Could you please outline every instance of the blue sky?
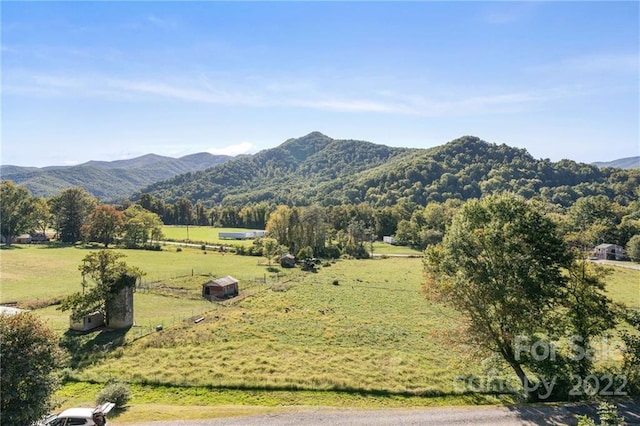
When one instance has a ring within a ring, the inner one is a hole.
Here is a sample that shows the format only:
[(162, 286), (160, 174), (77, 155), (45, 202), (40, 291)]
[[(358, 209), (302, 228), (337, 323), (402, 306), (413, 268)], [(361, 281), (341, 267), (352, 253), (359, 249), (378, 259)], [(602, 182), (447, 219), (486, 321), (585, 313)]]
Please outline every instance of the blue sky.
[(525, 148), (535, 157), (593, 162), (640, 155), (639, 60), (639, 2), (333, 2), (1, 2), (2, 37), (2, 164), (33, 166), (78, 164), (90, 160), (117, 160), (149, 153), (178, 156), (205, 151), (234, 155), (274, 147), (289, 138), (319, 131), (337, 139), (360, 139), (384, 145), (428, 148), (467, 134), (492, 142)]

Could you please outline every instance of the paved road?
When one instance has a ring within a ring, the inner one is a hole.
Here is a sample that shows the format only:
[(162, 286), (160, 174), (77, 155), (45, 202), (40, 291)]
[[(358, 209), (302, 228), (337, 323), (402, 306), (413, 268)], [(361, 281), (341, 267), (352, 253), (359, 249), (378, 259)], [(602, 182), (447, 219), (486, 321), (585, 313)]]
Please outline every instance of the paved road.
[(640, 270), (640, 264), (628, 261), (619, 261), (599, 260), (593, 260), (592, 262), (597, 264), (609, 266), (620, 267), (629, 269)]
[[(495, 407), (454, 407), (419, 409), (402, 409), (374, 410), (318, 408), (292, 412), (232, 418), (184, 421), (136, 423), (135, 426), (293, 426), (310, 426), (314, 425), (331, 426), (384, 426), (435, 425), (439, 426), (458, 425), (486, 425), (495, 426), (518, 425), (576, 425), (576, 414), (588, 414), (595, 418), (595, 409), (593, 405), (576, 404), (559, 406)], [(640, 404), (624, 403), (618, 405), (620, 414), (624, 415), (628, 425), (640, 425)]]

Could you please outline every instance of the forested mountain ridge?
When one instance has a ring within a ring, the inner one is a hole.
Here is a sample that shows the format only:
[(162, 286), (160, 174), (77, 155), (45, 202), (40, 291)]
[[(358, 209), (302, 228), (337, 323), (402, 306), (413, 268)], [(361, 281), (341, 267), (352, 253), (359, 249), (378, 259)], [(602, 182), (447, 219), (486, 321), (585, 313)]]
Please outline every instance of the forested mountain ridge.
[(622, 204), (628, 204), (639, 197), (640, 170), (601, 169), (596, 166), (567, 160), (556, 162), (535, 159), (524, 149), (490, 143), (473, 136), (466, 136), (437, 147), (426, 149), (395, 148), (361, 141), (332, 139), (318, 132), (314, 132), (301, 138), (287, 140), (278, 147), (262, 151), (254, 155), (235, 159), (206, 171), (180, 175), (144, 188), (134, 199), (145, 193), (171, 203), (182, 197), (209, 206), (221, 204), (239, 206), (265, 201), (276, 204), (299, 205), (319, 204), (333, 205), (367, 203), (374, 207), (390, 206), (402, 201), (424, 205), (431, 201), (442, 201), (452, 198), (464, 200), (506, 191), (517, 193), (529, 198), (538, 197), (566, 207), (582, 196), (604, 195)]
[(412, 151), (406, 148), (394, 148), (362, 141), (334, 140), (318, 132), (314, 132), (301, 138), (287, 140), (278, 147), (261, 151), (254, 155), (238, 158), (206, 171), (180, 175), (163, 182), (154, 183), (140, 192), (149, 193), (170, 202), (184, 196), (195, 202), (199, 200), (208, 205), (224, 202), (239, 205), (245, 203), (267, 200), (301, 205), (308, 204), (309, 191), (298, 189), (302, 186), (313, 187), (323, 182), (329, 182), (348, 177), (372, 167), (377, 167), (394, 158)]
[(233, 157), (214, 155), (207, 153), (200, 153), (185, 156), (180, 158), (173, 158), (153, 154), (149, 154), (131, 159), (111, 161), (92, 161), (74, 166), (56, 166), (40, 168), (6, 165), (0, 166), (0, 174), (2, 179), (10, 180), (27, 188), (35, 196), (49, 197), (57, 195), (64, 189), (76, 186), (82, 187), (90, 193), (104, 201), (112, 201), (128, 198), (132, 193), (149, 184), (188, 172), (202, 170), (223, 163)]

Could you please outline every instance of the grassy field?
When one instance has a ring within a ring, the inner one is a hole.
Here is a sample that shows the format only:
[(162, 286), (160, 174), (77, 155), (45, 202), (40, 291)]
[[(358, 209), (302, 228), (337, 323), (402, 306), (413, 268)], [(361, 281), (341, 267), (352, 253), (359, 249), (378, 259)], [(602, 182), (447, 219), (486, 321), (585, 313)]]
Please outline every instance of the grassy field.
[[(174, 241), (178, 242), (189, 241), (211, 245), (245, 246), (251, 246), (254, 240), (236, 240), (222, 239), (218, 238), (218, 232), (243, 232), (248, 230), (241, 228), (217, 228), (206, 226), (189, 226), (187, 235), (187, 226), (165, 225), (163, 228), (163, 233), (167, 241)], [(394, 255), (398, 254), (407, 255), (422, 255), (420, 251), (412, 249), (408, 247), (388, 244), (378, 241), (373, 244), (374, 254), (379, 255)]]
[[(69, 247), (24, 246), (0, 251), (2, 287), (0, 301), (45, 306), (34, 311), (62, 336), (66, 346), (72, 349), (72, 379), (58, 394), (63, 406), (90, 405), (104, 382), (112, 378), (132, 382), (134, 395), (130, 409), (118, 416), (118, 422), (185, 417), (187, 411), (198, 417), (216, 417), (211, 407), (243, 406), (237, 413), (269, 412), (280, 406), (326, 405), (391, 407), (498, 402), (490, 395), (461, 395), (452, 392), (453, 378), (460, 374), (473, 374), (481, 372), (480, 360), (472, 358), (469, 349), (460, 343), (460, 317), (456, 312), (427, 302), (421, 293), (422, 273), (421, 258), (388, 257), (365, 260), (341, 260), (323, 265), (316, 274), (292, 270), (268, 271), (262, 258), (207, 252), (194, 248), (165, 247), (161, 252), (127, 250), (125, 261), (146, 271), (143, 286), (135, 295), (135, 326), (128, 331), (92, 333), (78, 336), (65, 333), (69, 316), (44, 303), (79, 290), (81, 278), (77, 268), (88, 249)], [(608, 278), (608, 291), (613, 300), (638, 307), (640, 272), (616, 267)], [(242, 296), (228, 303), (213, 304), (199, 298), (200, 285), (212, 276), (232, 275), (240, 280)], [(206, 319), (196, 324), (193, 319), (202, 315)], [(163, 331), (155, 332), (155, 325), (163, 325)], [(189, 410), (184, 406), (207, 407)]]
[(240, 240), (220, 239), (217, 235), (221, 232), (244, 232), (249, 230), (242, 228), (218, 228), (207, 226), (188, 226), (166, 225), (161, 229), (166, 240), (171, 241), (187, 241), (205, 244), (214, 245), (243, 246), (249, 246), (253, 244), (253, 240)]
[[(76, 291), (80, 291), (82, 278), (78, 269), (83, 257), (91, 251), (80, 246), (72, 247), (33, 245), (31, 246), (14, 246), (14, 248), (1, 250), (0, 275), (2, 279), (2, 291), (0, 295), (0, 303), (18, 302), (22, 304), (41, 302), (62, 297)], [(130, 265), (139, 267), (146, 274), (142, 279), (144, 285), (160, 281), (171, 286), (171, 280), (181, 277), (203, 275), (222, 276), (231, 275), (239, 279), (250, 281), (265, 276), (264, 258), (221, 254), (217, 252), (205, 252), (199, 249), (181, 248), (166, 246), (163, 251), (127, 250), (112, 249), (126, 254), (124, 260)], [(198, 286), (202, 282), (201, 278), (196, 280)], [(286, 275), (286, 270), (282, 270), (282, 274)]]
[(135, 342), (124, 350), (112, 355), (118, 362), (106, 362), (84, 369), (78, 377), (86, 381), (100, 381), (107, 377), (119, 377), (131, 382), (242, 388), (355, 390), (426, 394), (449, 393), (454, 373), (462, 368), (462, 352), (453, 349), (450, 340), (458, 331), (457, 315), (452, 311), (426, 303), (420, 292), (420, 259), (395, 258), (365, 261), (340, 261), (316, 274), (306, 274), (293, 282), (278, 285), (231, 306), (216, 305), (201, 323), (183, 323)]
[(631, 269), (619, 267), (610, 267), (612, 274), (608, 277), (607, 284), (608, 294), (611, 299), (615, 302), (621, 303), (640, 310), (640, 271)]

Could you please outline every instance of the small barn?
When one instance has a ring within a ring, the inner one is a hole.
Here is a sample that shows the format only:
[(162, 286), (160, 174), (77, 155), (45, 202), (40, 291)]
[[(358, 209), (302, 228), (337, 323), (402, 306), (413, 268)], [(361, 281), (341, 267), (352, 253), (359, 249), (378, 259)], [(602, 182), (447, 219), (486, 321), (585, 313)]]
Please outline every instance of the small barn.
[(280, 263), (281, 267), (286, 268), (291, 268), (295, 267), (296, 263), (296, 261), (295, 257), (291, 254), (286, 254), (280, 258)]
[(202, 296), (211, 301), (218, 299), (223, 299), (237, 296), (239, 292), (238, 287), (239, 280), (227, 275), (226, 277), (220, 278), (206, 282), (202, 286)]
[(92, 313), (85, 316), (82, 320), (75, 322), (72, 320), (70, 320), (70, 329), (77, 331), (88, 331), (105, 325), (105, 319), (103, 313), (98, 311)]
[(594, 255), (597, 259), (602, 260), (623, 260), (624, 256), (623, 247), (615, 244), (600, 244), (594, 248)]

